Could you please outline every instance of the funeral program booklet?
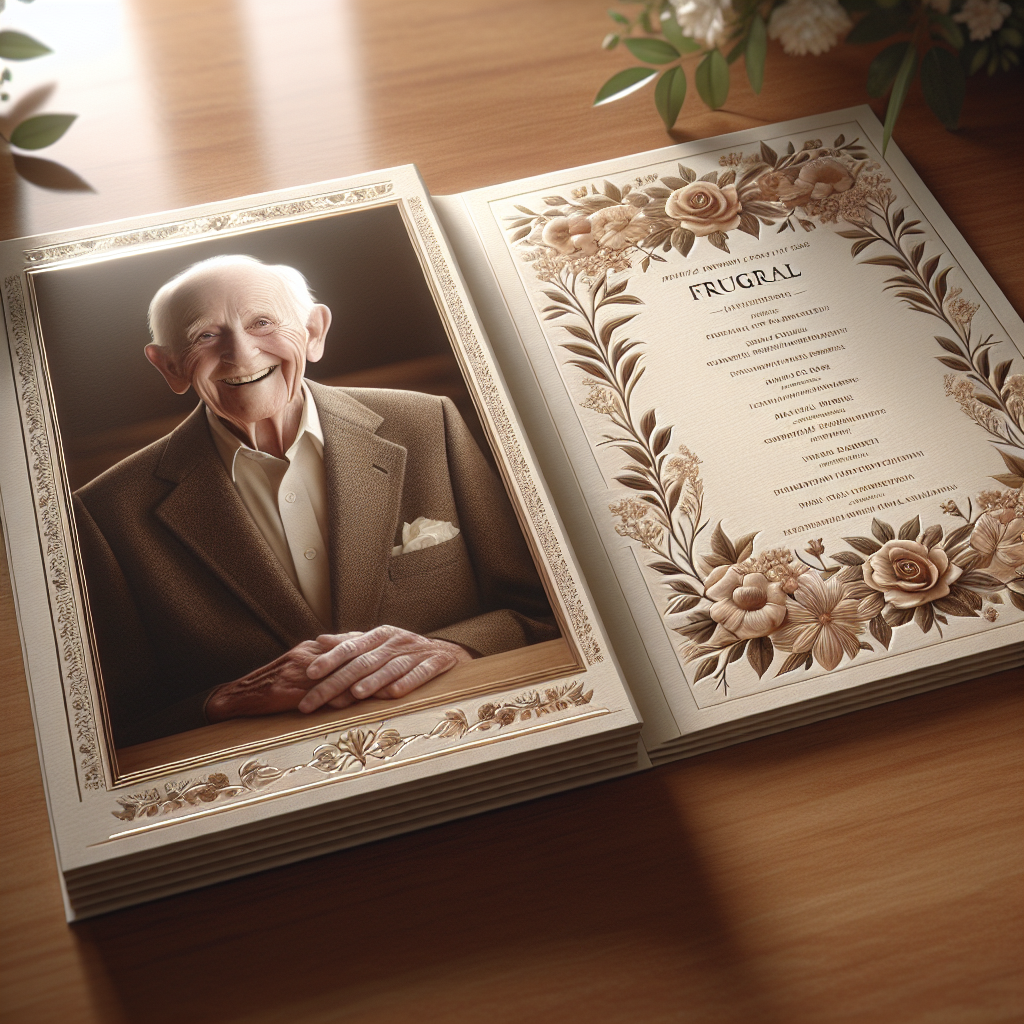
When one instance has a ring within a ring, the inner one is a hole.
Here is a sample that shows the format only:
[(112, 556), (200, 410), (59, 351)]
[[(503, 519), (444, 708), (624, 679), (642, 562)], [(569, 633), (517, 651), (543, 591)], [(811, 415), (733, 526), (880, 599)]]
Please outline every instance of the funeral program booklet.
[(0, 361), (0, 418), (11, 444), (0, 462), (3, 523), (43, 773), (69, 920), (617, 774), (1018, 663), (1024, 606), (1024, 377), (1021, 322), (894, 145), (882, 159), (879, 122), (863, 107), (433, 200), (411, 166), (0, 244), (7, 359)]
[(763, 730), (870, 699), (979, 674), (1020, 657), (1024, 603), (1024, 374), (1021, 320), (894, 145), (881, 157), (881, 126), (867, 107), (752, 130), (437, 200), (533, 441), (582, 555), (647, 723), (644, 737), (651, 751), (681, 734), (738, 738), (757, 721)]

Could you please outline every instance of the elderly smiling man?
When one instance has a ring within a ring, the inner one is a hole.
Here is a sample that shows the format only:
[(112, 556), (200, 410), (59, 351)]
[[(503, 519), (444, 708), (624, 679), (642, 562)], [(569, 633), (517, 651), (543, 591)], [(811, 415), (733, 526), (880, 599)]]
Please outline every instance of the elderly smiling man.
[(193, 388), (203, 403), (172, 433), (111, 468), (75, 493), (76, 518), (108, 705), (118, 747), (232, 718), (345, 706), (362, 697), (401, 697), (460, 662), (556, 637), (558, 633), (508, 498), (449, 400), (405, 391), (331, 388), (303, 380), (306, 362), (320, 359), (331, 322), (330, 309), (315, 302), (299, 272), (243, 256), (224, 256), (198, 263), (160, 288), (150, 305), (151, 342), (145, 354), (177, 394)]

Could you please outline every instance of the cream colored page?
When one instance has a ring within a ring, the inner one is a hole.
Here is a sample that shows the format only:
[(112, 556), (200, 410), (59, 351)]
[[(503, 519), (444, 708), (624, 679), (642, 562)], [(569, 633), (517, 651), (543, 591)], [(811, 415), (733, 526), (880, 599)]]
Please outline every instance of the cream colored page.
[[(957, 638), (989, 633), (993, 647), (1010, 642), (1005, 627), (1021, 621), (1024, 518), (1019, 490), (1024, 458), (1024, 381), (1018, 319), (994, 314), (857, 123), (846, 123), (667, 161), (631, 167), (611, 175), (566, 180), (490, 203), (588, 448), (586, 459), (567, 445), (581, 474), (594, 459), (604, 488), (589, 488), (591, 506), (616, 565), (636, 564), (661, 630), (698, 708), (832, 675), (852, 666), (878, 665), (875, 679), (896, 670), (896, 657), (941, 644), (951, 659)], [(549, 403), (561, 398), (547, 381)]]

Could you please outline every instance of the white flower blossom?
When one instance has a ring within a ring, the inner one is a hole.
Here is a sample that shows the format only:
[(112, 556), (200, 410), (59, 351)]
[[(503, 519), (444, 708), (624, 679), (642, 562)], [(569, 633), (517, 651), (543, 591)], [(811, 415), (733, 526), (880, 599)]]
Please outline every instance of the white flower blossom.
[(1005, 20), (1011, 14), (1011, 7), (1000, 0), (966, 0), (962, 9), (953, 19), (965, 24), (969, 31), (970, 40), (984, 41), (1001, 28)]
[(704, 47), (711, 48), (720, 46), (727, 41), (732, 28), (734, 14), (732, 0), (670, 0), (675, 9), (676, 19), (684, 35), (689, 36)]
[(780, 40), (785, 52), (790, 55), (821, 54), (831, 49), (837, 43), (839, 36), (851, 27), (850, 18), (837, 0), (787, 0), (771, 13), (768, 29), (771, 38)]

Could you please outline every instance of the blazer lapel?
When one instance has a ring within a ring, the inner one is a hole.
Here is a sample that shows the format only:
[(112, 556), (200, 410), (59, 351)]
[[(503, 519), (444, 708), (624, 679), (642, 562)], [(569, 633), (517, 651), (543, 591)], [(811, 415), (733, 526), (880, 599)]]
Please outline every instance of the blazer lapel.
[(155, 510), (155, 514), (176, 537), (289, 648), (322, 632), (323, 628), (258, 530), (234, 488), (210, 436), (202, 405), (171, 436), (157, 474), (178, 484)]
[(310, 383), (321, 419), (324, 436), (324, 459), (331, 527), (331, 580), (334, 623), (337, 632), (372, 629), (379, 624), (378, 615), (388, 574), (388, 563), (398, 526), (407, 449), (374, 435), (383, 418), (340, 391)]

